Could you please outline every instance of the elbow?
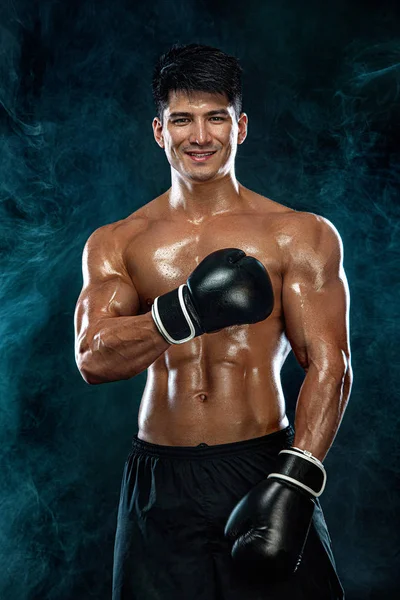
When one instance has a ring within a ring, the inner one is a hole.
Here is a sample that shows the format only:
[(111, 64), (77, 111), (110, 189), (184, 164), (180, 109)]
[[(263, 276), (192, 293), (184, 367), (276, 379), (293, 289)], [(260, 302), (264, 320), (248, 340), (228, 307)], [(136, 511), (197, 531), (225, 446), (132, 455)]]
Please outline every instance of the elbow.
[(89, 361), (87, 356), (84, 355), (82, 356), (77, 355), (76, 358), (76, 363), (79, 371), (82, 377), (87, 384), (92, 385), (96, 385), (107, 382), (103, 379), (105, 378), (100, 377), (95, 368), (93, 362)]
[(108, 368), (107, 370), (104, 366), (100, 369), (100, 363), (87, 354), (76, 358), (77, 367), (82, 377), (87, 384), (92, 385), (98, 385), (106, 383), (110, 383), (122, 380), (126, 380), (136, 375), (136, 372), (127, 374), (123, 372), (115, 372), (115, 370)]
[(90, 385), (97, 385), (105, 382), (101, 380), (96, 379), (90, 372), (84, 369), (79, 369), (81, 375), (85, 382)]
[(353, 381), (353, 373), (350, 356), (345, 356), (343, 353), (344, 362), (340, 371), (340, 380), (341, 392), (343, 396), (344, 402), (347, 404), (351, 392)]
[(342, 379), (348, 378), (352, 378), (351, 358), (350, 354), (342, 350), (340, 354), (331, 360), (330, 363), (332, 373), (336, 373), (339, 378)]
[(343, 357), (344, 359), (345, 371), (344, 376), (347, 381), (348, 385), (351, 387), (353, 380), (353, 371), (351, 361), (351, 357), (350, 353), (346, 353), (342, 352)]
[(352, 367), (350, 361), (345, 375), (345, 385), (347, 392), (347, 396), (349, 396), (350, 395), (353, 384), (353, 372)]
[(82, 336), (75, 341), (75, 359), (77, 367), (84, 381), (90, 385), (97, 385), (106, 382), (99, 372), (99, 356), (94, 356), (93, 345), (93, 333), (90, 337), (86, 332), (86, 335)]
[(327, 381), (331, 381), (333, 384), (342, 385), (345, 380), (352, 380), (352, 370), (350, 357), (343, 352), (330, 355), (328, 358), (320, 358), (317, 360), (311, 361), (305, 370), (307, 372), (311, 367), (318, 372), (319, 380), (320, 382)]

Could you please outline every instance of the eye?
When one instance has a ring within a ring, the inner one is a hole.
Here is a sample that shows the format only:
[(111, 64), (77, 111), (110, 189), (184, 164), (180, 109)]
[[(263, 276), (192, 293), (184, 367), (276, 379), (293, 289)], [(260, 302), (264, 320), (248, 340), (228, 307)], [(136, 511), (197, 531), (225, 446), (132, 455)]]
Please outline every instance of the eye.
[[(173, 121), (174, 124), (180, 123), (190, 120), (186, 118), (180, 118)], [(210, 118), (211, 120), (216, 119), (220, 121), (224, 121), (224, 118), (222, 117), (215, 116)]]

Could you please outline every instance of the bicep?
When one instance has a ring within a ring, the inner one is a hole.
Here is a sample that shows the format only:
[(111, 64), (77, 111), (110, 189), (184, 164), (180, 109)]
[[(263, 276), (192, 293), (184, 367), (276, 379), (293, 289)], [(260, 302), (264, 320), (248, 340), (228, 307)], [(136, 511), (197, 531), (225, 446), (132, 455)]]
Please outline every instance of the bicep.
[(82, 261), (83, 281), (83, 287), (76, 304), (74, 323), (76, 341), (85, 336), (90, 327), (95, 327), (100, 320), (113, 317), (124, 316), (133, 316), (138, 314), (140, 306), (139, 297), (134, 285), (123, 264), (122, 257), (115, 242), (101, 228), (92, 234), (86, 244), (83, 253)]
[(282, 298), (286, 335), (301, 366), (307, 370), (312, 362), (320, 370), (325, 370), (348, 360), (350, 356), (349, 339), (349, 309), (350, 299), (348, 285), (342, 262), (343, 250), (339, 235), (333, 226), (326, 219), (319, 219), (317, 232), (311, 243), (305, 243), (293, 253), (283, 278)]

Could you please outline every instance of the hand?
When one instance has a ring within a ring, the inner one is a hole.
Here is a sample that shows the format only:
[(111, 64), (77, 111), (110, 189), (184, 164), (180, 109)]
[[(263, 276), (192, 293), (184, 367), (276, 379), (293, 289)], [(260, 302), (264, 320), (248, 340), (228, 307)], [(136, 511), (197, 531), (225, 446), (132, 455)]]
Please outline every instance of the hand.
[(240, 249), (228, 248), (215, 251), (207, 256), (193, 271), (185, 284), (155, 299), (152, 309), (152, 317), (159, 331), (168, 342), (174, 344), (183, 343), (205, 333), (211, 333), (233, 325), (256, 323), (268, 317), (272, 311), (274, 302), (272, 285), (268, 273), (262, 263), (255, 258), (248, 256)]
[(311, 523), (316, 499), (323, 491), (326, 481), (326, 474), (322, 463), (310, 454), (294, 448), (279, 452), (276, 468), (266, 479), (262, 481), (245, 496), (232, 511), (225, 528), (225, 536), (234, 543), (232, 549), (232, 557), (237, 567), (251, 577), (262, 578), (267, 581), (285, 579), (295, 572), (299, 566)]

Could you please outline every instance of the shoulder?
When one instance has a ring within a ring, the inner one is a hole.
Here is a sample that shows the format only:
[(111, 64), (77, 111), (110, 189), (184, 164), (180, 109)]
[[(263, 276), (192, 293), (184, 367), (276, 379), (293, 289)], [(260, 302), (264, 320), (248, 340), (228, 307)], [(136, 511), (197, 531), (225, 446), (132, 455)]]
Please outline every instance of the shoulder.
[(83, 252), (84, 258), (99, 256), (104, 256), (115, 250), (119, 246), (118, 242), (120, 237), (116, 232), (118, 231), (118, 227), (115, 222), (110, 224), (106, 224), (95, 229), (89, 236), (85, 244)]
[(157, 207), (161, 204), (158, 197), (120, 220), (103, 225), (94, 230), (89, 236), (83, 248), (82, 263), (84, 273), (94, 269), (111, 274), (116, 273), (129, 279), (129, 258), (131, 245), (139, 238), (142, 233), (146, 233), (157, 216)]
[(282, 220), (285, 233), (290, 236), (295, 245), (319, 246), (323, 242), (338, 244), (342, 243), (341, 237), (336, 227), (329, 219), (314, 213), (302, 211), (292, 211), (289, 213), (285, 213)]
[(128, 273), (126, 259), (126, 252), (130, 242), (142, 231), (147, 227), (147, 220), (139, 216), (130, 215), (129, 217), (115, 222), (103, 225), (94, 230), (89, 236), (84, 246), (82, 260), (84, 273), (89, 271), (100, 272), (110, 275), (116, 274), (128, 277)]
[(341, 237), (335, 225), (328, 219), (315, 213), (299, 211), (295, 211), (285, 215), (284, 222), (282, 228), (282, 242), (285, 259), (286, 267), (291, 265), (300, 266), (305, 269), (320, 269), (332, 264), (340, 264), (343, 259), (343, 245)]
[(89, 236), (85, 244), (85, 250), (92, 250), (96, 248), (103, 248), (108, 250), (111, 248), (120, 249), (122, 253), (126, 245), (137, 235), (148, 227), (149, 217), (145, 209), (147, 205), (140, 208), (126, 217), (117, 221), (103, 225), (94, 230)]

